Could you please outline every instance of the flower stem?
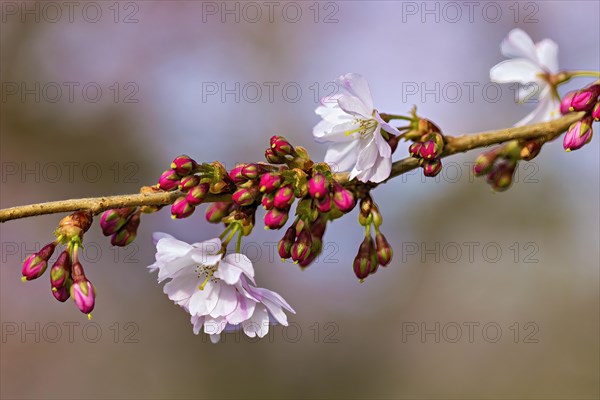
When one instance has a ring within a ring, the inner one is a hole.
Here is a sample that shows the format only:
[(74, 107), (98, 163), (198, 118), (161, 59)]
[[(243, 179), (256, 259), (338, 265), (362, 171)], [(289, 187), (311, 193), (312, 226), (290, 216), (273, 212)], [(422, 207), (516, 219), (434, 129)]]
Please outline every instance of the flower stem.
[(569, 76), (573, 77), (576, 76), (582, 76), (600, 77), (600, 72), (598, 71), (584, 70), (580, 70), (582, 71), (570, 71), (568, 72)]
[(239, 230), (237, 239), (236, 244), (236, 253), (241, 253), (241, 248), (242, 236), (242, 232), (243, 231)]

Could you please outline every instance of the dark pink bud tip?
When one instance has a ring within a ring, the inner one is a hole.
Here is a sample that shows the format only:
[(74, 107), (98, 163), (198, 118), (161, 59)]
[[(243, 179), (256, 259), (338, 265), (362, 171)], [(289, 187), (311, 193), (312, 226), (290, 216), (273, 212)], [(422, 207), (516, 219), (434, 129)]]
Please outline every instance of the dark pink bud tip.
[(422, 145), (419, 150), (419, 154), (422, 159), (429, 160), (435, 158), (438, 154), (437, 155), (437, 150), (435, 142), (433, 140), (429, 140), (427, 141), (422, 143)]
[(101, 217), (100, 224), (104, 235), (109, 236), (115, 233), (124, 225), (131, 214), (135, 211), (135, 207), (128, 207), (124, 208), (120, 208), (116, 209), (108, 210), (103, 213)]
[(210, 189), (210, 183), (201, 183), (190, 189), (186, 197), (187, 203), (191, 206), (196, 206), (202, 203), (205, 199)]
[(258, 191), (256, 187), (252, 187), (250, 188), (241, 188), (235, 191), (232, 196), (232, 200), (237, 204), (241, 206), (248, 206), (252, 204), (256, 199), (258, 195)]
[(56, 245), (54, 242), (52, 242), (43, 247), (41, 250), (36, 253), (31, 255), (25, 260), (23, 264), (22, 269), (23, 280), (32, 280), (37, 278), (43, 274), (47, 268), (47, 264), (55, 249)]
[(280, 174), (270, 172), (262, 175), (260, 180), (259, 189), (261, 193), (272, 193), (275, 189), (279, 188), (283, 180)]
[(288, 217), (288, 210), (282, 210), (275, 208), (273, 208), (266, 213), (264, 219), (265, 226), (270, 229), (279, 229), (284, 226), (287, 221)]
[(295, 151), (294, 147), (282, 136), (272, 136), (270, 140), (271, 148), (276, 156), (283, 157), (287, 155), (294, 155)]
[(73, 299), (75, 303), (82, 313), (87, 314), (91, 313), (94, 309), (96, 293), (95, 294), (95, 289), (91, 282), (85, 278), (79, 281), (74, 281), (70, 289), (70, 295)]
[(333, 202), (332, 200), (332, 196), (328, 193), (330, 192), (326, 192), (324, 197), (317, 199), (315, 199), (315, 205), (319, 212), (324, 213), (328, 212), (332, 209), (331, 208)]
[(343, 186), (336, 182), (334, 185), (333, 198), (333, 202), (335, 205), (341, 212), (346, 213), (352, 210), (355, 205), (355, 201), (354, 196), (351, 192), (343, 187)]
[(298, 236), (298, 237), (292, 248), (291, 254), (292, 258), (295, 262), (302, 262), (307, 259), (310, 255), (312, 244), (312, 238), (310, 232), (307, 230), (303, 230)]
[(571, 125), (568, 130), (564, 137), (563, 144), (564, 148), (567, 152), (579, 149), (591, 141), (592, 136), (593, 132), (592, 127), (592, 118), (589, 114), (579, 121)]
[(276, 208), (283, 209), (287, 209), (293, 202), (295, 198), (293, 188), (289, 185), (285, 185), (287, 186), (282, 187), (275, 192), (273, 203)]
[(173, 190), (177, 188), (179, 184), (180, 177), (175, 170), (171, 169), (164, 172), (159, 179), (158, 184), (159, 188), (163, 190), (168, 191)]
[(288, 228), (283, 238), (279, 241), (278, 246), (278, 254), (282, 259), (286, 259), (291, 257), (291, 251), (295, 241), (296, 236), (295, 227), (291, 226), (293, 227)]
[(228, 215), (231, 207), (231, 203), (225, 202), (217, 202), (210, 204), (207, 208), (205, 216), (207, 221), (211, 223), (220, 223), (224, 217)]
[(59, 288), (56, 288), (52, 287), (51, 291), (53, 295), (58, 301), (63, 302), (70, 298), (70, 286), (66, 285)]
[(439, 173), (442, 169), (442, 164), (441, 159), (437, 158), (428, 161), (424, 161), (422, 165), (424, 176), (429, 177), (434, 177), (439, 174)]
[(116, 233), (111, 237), (111, 244), (114, 246), (118, 246), (123, 247), (128, 245), (134, 241), (137, 235), (137, 230), (140, 224), (141, 220), (140, 212), (138, 211), (131, 216), (128, 220), (126, 224)]
[(186, 155), (181, 155), (176, 158), (172, 161), (171, 168), (180, 176), (186, 176), (196, 171), (197, 167), (197, 163), (193, 159)]
[(591, 115), (591, 116), (594, 120), (595, 121), (600, 121), (600, 102), (598, 102), (594, 107), (592, 110)]
[(573, 98), (577, 92), (576, 91), (573, 91), (569, 92), (562, 98), (560, 106), (560, 111), (563, 115), (568, 113), (572, 111), (570, 109)]
[(324, 197), (328, 194), (329, 190), (329, 185), (324, 175), (316, 172), (308, 182), (308, 191), (310, 196), (315, 199), (319, 199)]
[(56, 261), (52, 267), (50, 271), (50, 275), (51, 287), (55, 289), (63, 288), (67, 281), (71, 280), (71, 264), (70, 255), (68, 250), (64, 250), (58, 257)]
[(268, 162), (272, 164), (283, 164), (286, 162), (285, 158), (275, 154), (272, 148), (268, 148), (265, 152), (265, 157)]
[(598, 100), (598, 96), (600, 95), (600, 84), (595, 84), (579, 91), (573, 96), (569, 110), (574, 111), (587, 111), (592, 109)]
[(419, 157), (420, 155), (420, 150), (423, 145), (421, 142), (414, 142), (409, 148), (409, 152), (410, 156), (415, 157)]
[(180, 197), (171, 205), (171, 210), (172, 218), (176, 219), (180, 219), (185, 218), (191, 215), (195, 211), (195, 206), (191, 205), (188, 201), (186, 197)]

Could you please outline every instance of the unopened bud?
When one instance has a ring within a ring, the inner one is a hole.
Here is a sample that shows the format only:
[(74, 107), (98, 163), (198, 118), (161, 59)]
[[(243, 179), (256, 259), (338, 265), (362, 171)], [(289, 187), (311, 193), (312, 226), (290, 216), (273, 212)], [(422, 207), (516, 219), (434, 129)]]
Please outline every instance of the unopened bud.
[(323, 198), (329, 191), (329, 185), (324, 175), (320, 173), (315, 173), (308, 181), (308, 192), (311, 197), (315, 199)]
[(520, 157), (522, 160), (529, 161), (535, 158), (540, 152), (542, 147), (542, 143), (537, 140), (531, 140), (524, 144), (522, 148), (520, 153)]
[(186, 196), (187, 203), (191, 206), (194, 207), (202, 203), (205, 199), (210, 189), (210, 183), (201, 183), (190, 189)]
[(232, 200), (237, 204), (241, 206), (248, 206), (252, 204), (256, 199), (258, 195), (258, 190), (255, 186), (250, 188), (240, 188), (234, 192), (232, 196)]
[(500, 153), (499, 147), (494, 149), (483, 153), (478, 156), (473, 167), (473, 171), (475, 176), (482, 176), (487, 174), (491, 171), (494, 164)]
[[(94, 308), (96, 295), (94, 286), (92, 284), (84, 275), (80, 264), (77, 262), (73, 264), (73, 283), (70, 288), (70, 295), (81, 312), (89, 315)], [(81, 274), (77, 274), (75, 273), (81, 269)]]
[(63, 302), (70, 298), (70, 289), (72, 285), (73, 284), (70, 280), (67, 284), (57, 289), (53, 288), (52, 289), (51, 291), (53, 295), (58, 301)]
[(438, 154), (438, 150), (436, 144), (433, 140), (429, 140), (424, 142), (423, 142), (421, 148), (420, 146), (419, 153), (420, 157), (426, 160), (429, 160), (435, 158)]
[(274, 154), (280, 157), (289, 155), (294, 156), (295, 154), (295, 149), (284, 137), (280, 136), (272, 136), (270, 140), (270, 144)]
[(582, 147), (591, 141), (593, 131), (591, 126), (592, 124), (592, 116), (586, 116), (579, 121), (571, 125), (568, 130), (564, 137), (563, 144), (564, 149), (568, 152), (574, 150), (576, 150)]
[(200, 179), (198, 176), (194, 175), (188, 175), (180, 180), (179, 187), (180, 191), (187, 192), (191, 189), (196, 186), (200, 183)]
[(67, 282), (71, 279), (71, 262), (69, 252), (68, 250), (64, 250), (58, 257), (52, 267), (50, 271), (50, 275), (51, 287), (53, 291), (57, 290), (65, 286)]
[(58, 237), (62, 236), (67, 241), (81, 240), (84, 234), (91, 226), (93, 217), (91, 211), (78, 211), (65, 217), (59, 222), (59, 226), (55, 232)]
[(376, 232), (375, 240), (376, 244), (378, 263), (383, 266), (387, 266), (390, 262), (393, 256), (393, 250), (384, 235), (379, 232)]
[(327, 192), (324, 197), (318, 198), (320, 199), (314, 199), (317, 210), (322, 213), (330, 212), (333, 201), (332, 202), (332, 197), (329, 192)]
[(580, 90), (574, 95), (569, 108), (570, 111), (587, 111), (593, 108), (597, 101), (600, 94), (600, 84), (596, 84)]
[(273, 208), (275, 205), (274, 206), (274, 201), (275, 193), (267, 193), (263, 195), (261, 202), (262, 205), (265, 210), (269, 210)]
[(570, 109), (573, 98), (577, 92), (578, 91), (571, 91), (566, 94), (561, 100), (560, 107), (560, 111), (563, 115), (568, 113), (572, 111)]
[(428, 160), (424, 161), (422, 165), (423, 171), (424, 176), (429, 177), (434, 177), (439, 174), (439, 173), (442, 169), (442, 163), (440, 158), (434, 158), (436, 159)]
[(282, 259), (286, 259), (291, 257), (291, 251), (294, 244), (296, 238), (296, 234), (295, 227), (292, 226), (287, 229), (283, 237), (278, 244), (278, 254)]
[(414, 142), (409, 148), (409, 152), (410, 156), (415, 157), (419, 157), (420, 155), (420, 150), (423, 145), (423, 143), (419, 142)]
[(195, 172), (197, 168), (197, 163), (193, 159), (186, 155), (181, 155), (175, 158), (171, 164), (171, 168), (180, 176), (186, 176)]
[(163, 190), (168, 191), (176, 189), (178, 186), (180, 181), (180, 177), (175, 170), (171, 169), (165, 171), (160, 177), (158, 183), (158, 187)]
[(312, 243), (312, 238), (310, 232), (307, 230), (303, 230), (298, 236), (297, 240), (292, 247), (291, 256), (292, 254), (292, 259), (296, 262), (301, 262), (305, 260), (309, 257), (311, 251)]
[(279, 188), (283, 180), (282, 176), (277, 173), (270, 172), (262, 175), (260, 180), (259, 189), (261, 193), (272, 193), (275, 189)]
[(492, 170), (487, 176), (487, 181), (491, 186), (493, 190), (498, 192), (507, 190), (512, 183), (513, 175), (516, 168), (516, 162), (507, 160), (504, 160), (496, 164), (495, 164)]
[(268, 162), (272, 164), (284, 164), (286, 161), (284, 157), (279, 156), (275, 154), (272, 148), (268, 148), (265, 152), (265, 157)]
[(358, 252), (354, 260), (353, 266), (354, 272), (356, 276), (361, 282), (371, 273), (372, 265), (371, 249), (373, 246), (373, 239), (369, 236), (365, 236), (365, 237), (359, 248)]
[(264, 223), (267, 229), (279, 229), (284, 226), (288, 219), (288, 210), (282, 210), (275, 208), (273, 208), (266, 213), (264, 219)]
[(124, 247), (128, 245), (134, 241), (137, 235), (137, 230), (140, 224), (141, 220), (140, 213), (134, 213), (129, 219), (125, 225), (116, 233), (111, 237), (111, 244), (114, 246)]
[(354, 195), (350, 191), (346, 189), (339, 183), (335, 182), (334, 184), (333, 197), (333, 202), (335, 205), (341, 212), (346, 213), (352, 210), (355, 205)]
[(187, 217), (191, 215), (195, 211), (195, 207), (188, 202), (187, 198), (182, 196), (182, 197), (177, 198), (171, 206), (171, 214), (173, 219), (182, 219)]
[(137, 209), (134, 207), (127, 207), (121, 208), (108, 210), (103, 213), (101, 217), (100, 224), (102, 231), (105, 236), (109, 236), (117, 232), (127, 221), (128, 217)]
[(48, 244), (41, 249), (36, 253), (31, 255), (25, 260), (23, 264), (22, 269), (23, 280), (29, 281), (37, 278), (43, 274), (46, 270), (48, 261), (52, 255), (57, 244), (53, 242)]
[(293, 188), (289, 185), (279, 188), (275, 193), (273, 203), (276, 208), (283, 209), (287, 209), (293, 203), (295, 198)]
[(205, 216), (207, 221), (211, 223), (220, 223), (224, 217), (228, 215), (231, 207), (231, 203), (225, 202), (217, 202), (210, 204), (207, 208)]

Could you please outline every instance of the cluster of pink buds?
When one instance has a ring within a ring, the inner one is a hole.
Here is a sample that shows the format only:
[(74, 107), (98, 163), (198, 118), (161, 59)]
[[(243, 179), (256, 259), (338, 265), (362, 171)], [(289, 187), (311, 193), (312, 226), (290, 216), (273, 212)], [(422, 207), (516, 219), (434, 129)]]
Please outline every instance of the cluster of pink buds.
[(478, 156), (473, 167), (474, 176), (485, 176), (488, 183), (494, 191), (505, 191), (511, 186), (516, 169), (520, 160), (530, 161), (538, 155), (544, 142), (543, 139), (535, 139), (527, 141), (521, 141), (515, 140), (511, 141), (487, 151)]
[(179, 219), (186, 218), (193, 214), (197, 206), (204, 202), (205, 198), (209, 193), (216, 194), (222, 193), (228, 190), (231, 185), (231, 181), (227, 175), (227, 171), (222, 164), (218, 162), (214, 162), (210, 164), (199, 164), (187, 155), (182, 155), (175, 158), (171, 164), (171, 168), (163, 173), (160, 178), (156, 188), (165, 191), (171, 191), (178, 190), (183, 194), (175, 200), (171, 206), (171, 215), (173, 219)]
[[(383, 221), (377, 205), (372, 199), (368, 193), (361, 201), (360, 206), (360, 210), (358, 219), (360, 224), (365, 227), (365, 236), (363, 241), (359, 247), (358, 253), (355, 258), (353, 265), (354, 272), (361, 283), (368, 276), (375, 273), (380, 265), (386, 267), (391, 262), (393, 255), (393, 250), (386, 238), (380, 231), (380, 227)], [(375, 241), (371, 235), (371, 225), (375, 231)]]
[(301, 267), (304, 268), (311, 264), (318, 256), (322, 250), (322, 241), (326, 226), (326, 219), (322, 215), (313, 221), (297, 218), (293, 225), (289, 227), (283, 237), (278, 244), (278, 253), (283, 260), (290, 258)]
[(92, 214), (87, 211), (78, 211), (62, 219), (55, 233), (56, 239), (43, 247), (40, 251), (30, 256), (24, 261), (22, 271), (22, 281), (29, 281), (39, 278), (47, 270), (48, 263), (58, 245), (64, 245), (68, 246), (58, 256), (50, 270), (51, 292), (58, 301), (64, 302), (71, 297), (80, 310), (91, 318), (91, 312), (94, 307), (96, 294), (93, 285), (86, 277), (78, 257), (78, 251), (82, 244), (84, 234), (90, 227), (92, 223)]
[(563, 147), (567, 152), (579, 149), (592, 140), (592, 123), (595, 121), (600, 121), (600, 83), (596, 83), (577, 91), (573, 91), (566, 94), (561, 101), (560, 110), (562, 114), (573, 112), (585, 112), (585, 115), (578, 121), (572, 124), (568, 129), (563, 141)]
[(442, 164), (440, 156), (444, 149), (444, 138), (439, 127), (427, 119), (419, 119), (414, 130), (407, 134), (411, 137), (416, 137), (416, 141), (409, 147), (409, 152), (411, 156), (417, 158), (425, 176), (430, 177), (434, 177), (442, 170)]
[(137, 230), (139, 226), (141, 218), (140, 216), (142, 211), (140, 209), (133, 207), (126, 207), (124, 208), (113, 209), (105, 211), (101, 216), (100, 223), (102, 231), (105, 236), (111, 236), (111, 244), (114, 246), (124, 247), (132, 243), (135, 239), (137, 235)]

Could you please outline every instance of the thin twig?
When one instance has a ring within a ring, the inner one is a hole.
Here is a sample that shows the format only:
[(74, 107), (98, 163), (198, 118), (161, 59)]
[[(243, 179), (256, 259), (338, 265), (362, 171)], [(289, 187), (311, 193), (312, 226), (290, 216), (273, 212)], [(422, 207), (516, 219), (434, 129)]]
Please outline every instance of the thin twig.
[[(175, 190), (174, 192), (164, 192), (107, 196), (92, 198), (73, 199), (12, 207), (0, 210), (0, 223), (12, 220), (39, 215), (89, 210), (95, 215), (110, 209), (134, 206), (157, 206), (171, 204), (184, 193)], [(527, 139), (544, 138), (548, 141), (554, 139), (565, 131), (573, 123), (582, 118), (584, 113), (573, 113), (549, 122), (480, 133), (457, 136), (445, 136), (447, 142), (442, 157), (517, 139)], [(393, 163), (391, 174), (387, 181), (418, 167), (418, 162), (416, 158), (409, 157)], [(231, 194), (221, 194), (217, 195), (209, 195), (204, 202), (231, 201)], [(348, 173), (337, 173), (334, 178), (341, 183), (348, 183)]]

